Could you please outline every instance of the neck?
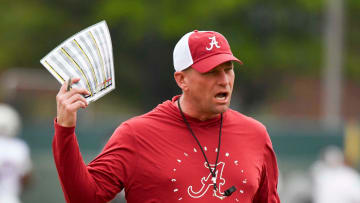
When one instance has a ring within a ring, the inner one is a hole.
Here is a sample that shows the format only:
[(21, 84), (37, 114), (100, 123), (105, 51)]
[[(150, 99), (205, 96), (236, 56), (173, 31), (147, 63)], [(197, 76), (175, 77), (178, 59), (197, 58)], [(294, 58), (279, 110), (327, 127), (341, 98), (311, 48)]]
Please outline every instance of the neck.
[[(199, 111), (199, 109), (193, 105), (191, 105), (191, 102), (189, 102), (184, 95), (184, 94), (180, 96), (179, 100), (182, 111), (187, 115), (193, 118), (195, 118), (201, 121), (205, 121), (216, 117), (220, 115), (219, 113), (217, 114), (206, 112)], [(174, 106), (178, 107), (177, 102), (177, 100), (174, 104)]]

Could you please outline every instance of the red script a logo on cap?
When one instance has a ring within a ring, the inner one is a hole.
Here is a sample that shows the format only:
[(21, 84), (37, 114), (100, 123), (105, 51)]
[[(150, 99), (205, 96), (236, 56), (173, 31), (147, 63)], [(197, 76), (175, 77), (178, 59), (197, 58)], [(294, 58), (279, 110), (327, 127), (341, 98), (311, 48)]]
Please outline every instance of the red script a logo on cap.
[(211, 49), (212, 51), (214, 44), (216, 48), (220, 48), (220, 45), (219, 47), (217, 40), (216, 42), (216, 38), (214, 35), (213, 37), (209, 37), (209, 39), (211, 39), (210, 45), (209, 49), (207, 46), (206, 49), (206, 50), (210, 51)]

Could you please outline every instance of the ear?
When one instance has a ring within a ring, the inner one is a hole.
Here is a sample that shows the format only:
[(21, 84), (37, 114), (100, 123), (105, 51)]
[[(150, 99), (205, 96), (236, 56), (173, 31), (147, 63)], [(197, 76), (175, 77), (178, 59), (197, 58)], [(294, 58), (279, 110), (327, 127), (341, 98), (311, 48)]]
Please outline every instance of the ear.
[(186, 73), (182, 71), (178, 71), (174, 73), (174, 78), (176, 82), (180, 89), (181, 87), (182, 91), (184, 91), (188, 88), (186, 83), (185, 76), (186, 78)]

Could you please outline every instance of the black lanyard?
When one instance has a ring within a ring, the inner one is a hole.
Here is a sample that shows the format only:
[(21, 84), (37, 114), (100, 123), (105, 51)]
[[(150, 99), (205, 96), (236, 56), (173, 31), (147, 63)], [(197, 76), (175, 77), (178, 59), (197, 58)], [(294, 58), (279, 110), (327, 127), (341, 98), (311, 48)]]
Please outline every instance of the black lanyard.
[(209, 162), (201, 145), (199, 141), (195, 135), (182, 111), (180, 104), (180, 98), (179, 98), (177, 103), (182, 117), (184, 121), (187, 126), (188, 130), (189, 130), (196, 141), (199, 147), (200, 148), (212, 176), (212, 180), (215, 192), (217, 190), (216, 179), (216, 169), (218, 161), (220, 151), (221, 141), (221, 136), (223, 120), (223, 114), (221, 113), (220, 127), (219, 134), (218, 148), (217, 153), (216, 160), (214, 168), (214, 170), (211, 169)]
[[(222, 126), (223, 122), (223, 114), (221, 113), (220, 127), (219, 131), (219, 135), (218, 148), (215, 165), (214, 170), (211, 169), (209, 162), (201, 145), (199, 141), (192, 130), (189, 123), (184, 115), (180, 105), (180, 98), (179, 98), (177, 103), (182, 117), (189, 130), (196, 141), (198, 145), (201, 150), (205, 160), (207, 164), (209, 169), (212, 176), (212, 180), (214, 188), (214, 195), (217, 189), (216, 180), (216, 169), (219, 156), (220, 149), (221, 143)], [(222, 199), (226, 197), (226, 196), (230, 196), (232, 193), (236, 191), (236, 187), (234, 186), (231, 187), (224, 191), (224, 196), (220, 198)]]

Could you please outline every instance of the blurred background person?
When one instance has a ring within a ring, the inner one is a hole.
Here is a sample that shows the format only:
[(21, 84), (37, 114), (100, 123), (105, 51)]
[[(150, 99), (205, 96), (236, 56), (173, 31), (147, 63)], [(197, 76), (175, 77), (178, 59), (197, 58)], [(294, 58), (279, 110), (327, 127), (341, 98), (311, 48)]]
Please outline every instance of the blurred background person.
[(313, 203), (360, 203), (360, 176), (358, 172), (351, 167), (345, 164), (344, 153), (337, 147), (333, 146), (329, 146), (324, 150), (322, 158), (319, 161), (315, 162), (312, 168), (312, 174), (314, 183), (313, 186)]
[(21, 123), (20, 118), (17, 112), (10, 106), (6, 104), (0, 104), (0, 203), (20, 203), (20, 195), (22, 188), (29, 180), (31, 168), (31, 164), (29, 148), (25, 142), (16, 137), (21, 127)]
[(283, 189), (280, 194), (281, 196), (281, 201), (285, 203), (312, 203), (312, 194), (311, 179), (309, 176), (308, 171), (300, 170), (293, 170), (287, 174), (284, 184)]

